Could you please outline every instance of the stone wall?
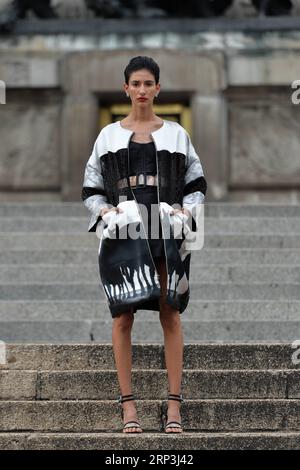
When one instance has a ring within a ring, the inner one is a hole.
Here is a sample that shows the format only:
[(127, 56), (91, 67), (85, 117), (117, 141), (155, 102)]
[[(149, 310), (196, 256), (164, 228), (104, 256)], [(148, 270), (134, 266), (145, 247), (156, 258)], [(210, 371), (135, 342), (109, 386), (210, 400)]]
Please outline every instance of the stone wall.
[(54, 190), (60, 192), (62, 185), (60, 163), (61, 165), (60, 139), (61, 109), (62, 105), (60, 94), (56, 92), (45, 90), (22, 90), (10, 89), (7, 94), (7, 103), (5, 107), (5, 119), (1, 119), (0, 130), (1, 153), (0, 166), (0, 186), (2, 190)]
[(123, 71), (130, 58), (140, 54), (152, 56), (161, 66), (161, 91), (158, 103), (179, 102), (182, 96), (190, 104), (192, 116), (192, 139), (201, 159), (208, 182), (208, 200), (270, 200), (299, 201), (300, 173), (299, 149), (300, 145), (299, 118), (300, 106), (291, 103), (292, 81), (300, 78), (300, 31), (275, 32), (263, 33), (223, 32), (130, 34), (66, 35), (36, 35), (2, 36), (0, 46), (0, 78), (7, 84), (7, 104), (0, 106), (0, 192), (10, 192), (10, 196), (27, 191), (46, 191), (64, 200), (79, 200), (84, 168), (99, 130), (99, 112), (103, 103), (127, 103), (123, 90)]

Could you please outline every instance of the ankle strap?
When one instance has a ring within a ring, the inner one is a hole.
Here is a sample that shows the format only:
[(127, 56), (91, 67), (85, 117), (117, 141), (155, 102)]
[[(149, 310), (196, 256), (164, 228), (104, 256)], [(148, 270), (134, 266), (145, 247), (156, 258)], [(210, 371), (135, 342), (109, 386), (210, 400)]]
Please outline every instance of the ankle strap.
[(120, 395), (118, 399), (118, 403), (122, 403), (127, 401), (134, 400), (135, 398), (133, 394), (129, 394), (131, 395)]
[(184, 401), (182, 394), (178, 395), (179, 394), (169, 394), (168, 396), (168, 400), (174, 400), (182, 402)]

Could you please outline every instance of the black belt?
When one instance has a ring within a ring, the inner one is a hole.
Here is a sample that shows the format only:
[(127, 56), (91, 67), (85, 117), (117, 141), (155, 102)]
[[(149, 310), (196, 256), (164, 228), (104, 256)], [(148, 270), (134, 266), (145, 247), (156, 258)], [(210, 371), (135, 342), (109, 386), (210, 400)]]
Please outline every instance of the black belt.
[[(149, 175), (145, 173), (140, 173), (136, 175), (129, 176), (130, 184), (131, 187), (138, 187), (153, 186), (157, 186), (157, 174), (155, 175)], [(127, 187), (129, 187), (128, 183), (127, 178), (123, 178), (118, 181), (118, 188), (121, 189)]]

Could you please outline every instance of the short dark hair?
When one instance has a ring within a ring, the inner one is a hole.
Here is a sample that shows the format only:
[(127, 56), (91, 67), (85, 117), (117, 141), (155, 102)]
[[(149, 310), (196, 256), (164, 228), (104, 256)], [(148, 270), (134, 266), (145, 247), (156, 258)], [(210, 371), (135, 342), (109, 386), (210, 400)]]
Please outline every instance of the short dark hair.
[(124, 71), (124, 75), (126, 84), (128, 85), (129, 79), (131, 74), (136, 71), (142, 69), (148, 69), (153, 75), (155, 79), (156, 84), (158, 84), (159, 80), (160, 70), (158, 65), (151, 57), (143, 56), (138, 56), (133, 58), (132, 58), (126, 67)]

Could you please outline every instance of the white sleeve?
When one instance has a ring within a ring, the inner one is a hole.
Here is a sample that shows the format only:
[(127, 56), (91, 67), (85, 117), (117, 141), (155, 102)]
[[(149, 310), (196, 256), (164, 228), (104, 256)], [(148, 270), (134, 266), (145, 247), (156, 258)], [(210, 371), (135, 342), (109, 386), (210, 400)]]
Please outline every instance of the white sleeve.
[(94, 216), (100, 216), (100, 210), (105, 207), (113, 208), (113, 205), (107, 202), (107, 197), (104, 185), (103, 176), (101, 172), (100, 159), (101, 155), (106, 154), (104, 133), (102, 129), (95, 142), (92, 153), (87, 162), (85, 169), (82, 191), (82, 199), (84, 204)]
[(192, 230), (196, 230), (196, 212), (199, 205), (204, 203), (205, 196), (207, 188), (207, 183), (203, 171), (199, 156), (196, 152), (188, 132), (186, 132), (186, 148), (187, 160), (185, 178), (184, 194), (183, 198), (183, 202), (182, 206), (190, 211), (193, 219), (192, 222), (193, 223)]

